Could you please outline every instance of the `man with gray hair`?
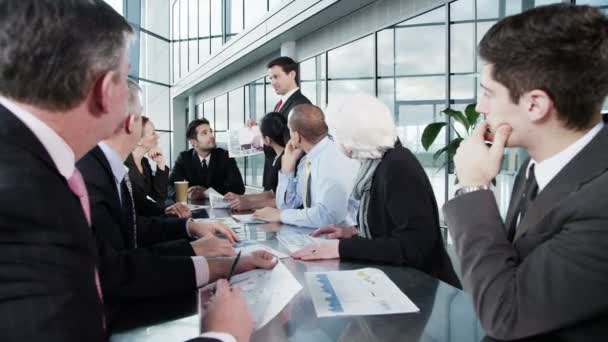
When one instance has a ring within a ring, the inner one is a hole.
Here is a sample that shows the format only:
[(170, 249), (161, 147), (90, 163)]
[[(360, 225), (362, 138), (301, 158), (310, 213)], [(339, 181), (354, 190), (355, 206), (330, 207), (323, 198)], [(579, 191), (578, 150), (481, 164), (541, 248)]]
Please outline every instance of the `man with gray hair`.
[(132, 31), (127, 21), (101, 0), (80, 1), (70, 0), (0, 0), (0, 151), (0, 275), (0, 329), (3, 341), (101, 341), (105, 339), (102, 294), (98, 283), (95, 247), (90, 228), (90, 214), (86, 189), (75, 163), (101, 140), (112, 134), (126, 116), (128, 60), (126, 47)]
[[(340, 151), (339, 147), (328, 135), (328, 129), (323, 112), (319, 107), (309, 104), (303, 104), (294, 107), (289, 116), (288, 124), (291, 138), (285, 149), (279, 179), (276, 198), (278, 208), (264, 208), (255, 212), (254, 216), (261, 220), (272, 222), (281, 222), (302, 227), (317, 228), (333, 224), (354, 225), (356, 211), (359, 205), (354, 201), (349, 201), (349, 196), (353, 188), (353, 184), (359, 168), (359, 163), (347, 157)], [(296, 174), (296, 162), (305, 154), (298, 165)]]

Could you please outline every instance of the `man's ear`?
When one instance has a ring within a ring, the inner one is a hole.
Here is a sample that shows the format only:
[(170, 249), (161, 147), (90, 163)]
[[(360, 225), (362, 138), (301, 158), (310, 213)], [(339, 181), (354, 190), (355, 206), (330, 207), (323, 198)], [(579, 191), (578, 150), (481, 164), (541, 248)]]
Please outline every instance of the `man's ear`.
[(539, 89), (535, 89), (523, 94), (520, 99), (520, 105), (524, 106), (524, 108), (531, 122), (536, 122), (547, 119), (555, 109), (553, 99), (544, 91)]
[(296, 71), (293, 70), (289, 72), (288, 75), (289, 78), (295, 81), (296, 77), (297, 76)]
[(189, 139), (189, 141), (192, 147), (197, 147), (198, 143), (196, 139)]
[(91, 102), (89, 106), (92, 113), (97, 116), (110, 112), (111, 103), (113, 103), (116, 90), (116, 80), (119, 75), (118, 75), (117, 71), (108, 71), (99, 76), (95, 81), (91, 89)]

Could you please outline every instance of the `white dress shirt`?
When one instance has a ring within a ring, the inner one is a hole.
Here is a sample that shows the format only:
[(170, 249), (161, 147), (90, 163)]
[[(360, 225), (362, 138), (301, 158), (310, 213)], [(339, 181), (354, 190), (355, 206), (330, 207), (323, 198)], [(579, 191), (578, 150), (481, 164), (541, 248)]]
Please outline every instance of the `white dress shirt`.
[(528, 165), (526, 173), (526, 179), (527, 177), (531, 166), (535, 164), (535, 176), (538, 186), (538, 193), (540, 193), (561, 170), (599, 133), (604, 126), (604, 122), (600, 122), (575, 142), (557, 154), (541, 162), (537, 162), (531, 159)]
[[(327, 137), (316, 145), (303, 157), (298, 166), (297, 176), (284, 174), (280, 171), (276, 197), (277, 208), (281, 209), (281, 222), (288, 224), (304, 227), (317, 228), (332, 224), (351, 226), (356, 225), (356, 215), (358, 208), (358, 200), (349, 199), (359, 167), (359, 162), (345, 156), (335, 142)], [(309, 208), (299, 209), (304, 203), (306, 188), (306, 182), (305, 167), (306, 161), (310, 161), (310, 196), (311, 202)]]

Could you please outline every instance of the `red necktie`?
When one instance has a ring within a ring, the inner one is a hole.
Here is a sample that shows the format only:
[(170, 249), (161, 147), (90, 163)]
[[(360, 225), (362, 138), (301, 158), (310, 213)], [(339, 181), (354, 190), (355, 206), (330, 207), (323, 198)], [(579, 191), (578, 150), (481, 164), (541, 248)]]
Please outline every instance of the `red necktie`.
[[(72, 175), (68, 180), (68, 185), (71, 191), (79, 198), (82, 209), (89, 225), (91, 225), (90, 208), (89, 200), (87, 190), (83, 178), (81, 174), (76, 167)], [(103, 297), (100, 284), (99, 275), (97, 270), (95, 267), (95, 282), (99, 298), (101, 303), (103, 304)], [(105, 331), (105, 316), (102, 316), (102, 324)]]
[(280, 109), (283, 103), (283, 101), (281, 98), (280, 100), (275, 107), (275, 112), (278, 112)]

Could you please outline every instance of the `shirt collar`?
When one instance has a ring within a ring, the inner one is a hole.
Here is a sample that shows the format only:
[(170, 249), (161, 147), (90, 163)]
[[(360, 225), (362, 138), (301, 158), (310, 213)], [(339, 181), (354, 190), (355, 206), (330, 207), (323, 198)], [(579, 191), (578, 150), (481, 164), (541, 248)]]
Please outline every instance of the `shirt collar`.
[(202, 158), (196, 151), (195, 149), (194, 152), (198, 158), (201, 164), (202, 164), (203, 160), (205, 160), (207, 165), (208, 167), (210, 163), (210, 161), (211, 154), (210, 152), (206, 158)]
[(124, 162), (118, 153), (114, 150), (107, 144), (101, 141), (98, 145), (101, 149), (108, 160), (113, 174), (117, 183), (123, 182), (122, 181), (129, 170), (124, 164)]
[(526, 174), (527, 179), (531, 165), (535, 165), (535, 176), (538, 186), (538, 192), (540, 192), (584, 147), (588, 145), (591, 140), (600, 132), (604, 125), (604, 123), (600, 122), (590, 130), (587, 133), (565, 149), (553, 156), (539, 163), (533, 160), (529, 162)]
[(331, 141), (327, 135), (325, 138), (324, 138), (311, 149), (306, 155), (306, 159), (312, 162), (316, 156), (317, 156), (324, 150), (326, 146), (331, 143)]
[(51, 158), (59, 172), (64, 178), (68, 179), (73, 175), (75, 168), (75, 154), (69, 145), (50, 127), (34, 115), (10, 100), (4, 97), (0, 96), (0, 103), (15, 115), (19, 120), (23, 122), (26, 126), (42, 144)]
[(299, 87), (296, 87), (281, 97), (282, 102), (283, 100), (282, 104), (286, 104), (285, 103), (295, 92), (299, 90)]

